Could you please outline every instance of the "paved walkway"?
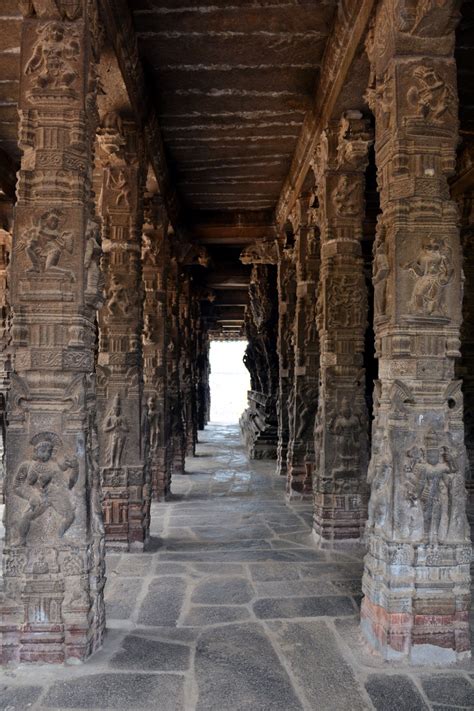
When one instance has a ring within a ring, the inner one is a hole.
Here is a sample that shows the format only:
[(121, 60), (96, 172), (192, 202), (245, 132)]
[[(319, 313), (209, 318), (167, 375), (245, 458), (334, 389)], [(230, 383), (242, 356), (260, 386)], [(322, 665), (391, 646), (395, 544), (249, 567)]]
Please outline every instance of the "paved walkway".
[(356, 711), (373, 708), (388, 711), (474, 709), (474, 663), (435, 670), (388, 666), (367, 654), (358, 636), (358, 610), (362, 565), (359, 557), (340, 553), (330, 554), (316, 550), (310, 540), (311, 507), (302, 503), (285, 504), (283, 480), (274, 476), (274, 462), (248, 462), (239, 441), (237, 428), (212, 425), (201, 434), (197, 457), (187, 461), (188, 474), (173, 481), (173, 502), (153, 506), (151, 546), (146, 554), (108, 555), (106, 592), (109, 629), (104, 648), (83, 666), (25, 667), (0, 674), (0, 711), (31, 709), (144, 709), (160, 711), (330, 711)]

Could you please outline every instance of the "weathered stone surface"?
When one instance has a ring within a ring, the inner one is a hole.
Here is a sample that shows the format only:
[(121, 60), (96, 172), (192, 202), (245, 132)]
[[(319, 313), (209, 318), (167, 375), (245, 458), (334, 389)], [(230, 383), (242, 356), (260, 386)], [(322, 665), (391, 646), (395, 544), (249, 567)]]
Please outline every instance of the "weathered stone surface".
[(267, 638), (257, 625), (231, 625), (203, 633), (198, 640), (195, 663), (195, 671), (200, 696), (195, 710), (202, 711), (212, 708), (225, 711), (238, 708), (247, 711), (258, 708), (276, 711), (286, 711), (290, 708), (296, 710), (304, 708), (296, 696), (286, 672), (281, 665)]
[(0, 689), (0, 699), (3, 709), (12, 711), (30, 708), (38, 699), (43, 692), (43, 688), (39, 686), (23, 686), (21, 687), (9, 686), (1, 684)]
[(250, 617), (250, 613), (246, 607), (240, 606), (218, 605), (200, 605), (198, 606), (192, 606), (191, 610), (185, 617), (183, 621), (183, 625), (192, 626), (201, 626), (232, 622), (246, 621)]
[(422, 685), (425, 692), (430, 701), (434, 703), (458, 706), (468, 708), (474, 707), (474, 682), (470, 681), (465, 677), (457, 674), (447, 675), (440, 674), (422, 678)]
[(60, 709), (78, 708), (83, 709), (109, 708), (118, 709), (151, 709), (159, 703), (160, 710), (167, 711), (182, 711), (184, 702), (183, 689), (183, 679), (177, 675), (165, 674), (106, 673), (86, 676), (79, 679), (55, 683), (46, 695), (42, 703), (45, 708)]
[(284, 598), (278, 599), (272, 598), (260, 599), (253, 604), (253, 608), (257, 617), (261, 619), (284, 618), (299, 617), (340, 616), (355, 615), (355, 609), (350, 597), (334, 596), (327, 596), (323, 597), (304, 597)]
[(191, 599), (192, 603), (197, 603), (215, 605), (225, 605), (244, 604), (249, 602), (254, 595), (254, 592), (245, 578), (222, 578), (210, 579), (198, 584), (193, 592)]
[(416, 688), (411, 679), (405, 676), (396, 674), (392, 676), (372, 675), (369, 677), (365, 685), (366, 689), (375, 708), (379, 711), (397, 711), (402, 708), (408, 711), (423, 711), (428, 709), (427, 705)]
[(183, 645), (148, 639), (139, 636), (131, 635), (124, 639), (121, 645), (123, 650), (114, 655), (110, 663), (112, 669), (147, 671), (181, 671), (189, 668), (190, 656), (189, 648)]
[(289, 622), (269, 622), (269, 627), (281, 652), (287, 661), (289, 669), (302, 690), (310, 708), (320, 708), (326, 711), (338, 711), (347, 706), (353, 711), (362, 711), (369, 708), (352, 671), (340, 652), (334, 635), (324, 622)]
[(175, 626), (179, 617), (184, 600), (186, 585), (182, 578), (172, 577), (171, 576), (152, 580), (149, 586), (147, 594), (141, 605), (138, 615), (138, 623), (143, 625), (154, 626)]

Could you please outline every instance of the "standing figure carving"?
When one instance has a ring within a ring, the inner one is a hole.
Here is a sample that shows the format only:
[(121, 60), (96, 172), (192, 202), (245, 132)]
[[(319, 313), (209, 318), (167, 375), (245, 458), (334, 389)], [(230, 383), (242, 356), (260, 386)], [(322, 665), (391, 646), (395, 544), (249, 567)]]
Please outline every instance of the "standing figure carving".
[(357, 473), (359, 465), (360, 453), (361, 422), (358, 414), (354, 412), (348, 399), (345, 396), (342, 400), (340, 413), (334, 416), (330, 428), (335, 437), (336, 442), (334, 447), (336, 454), (335, 465), (333, 470), (336, 476), (341, 475)]
[(373, 253), (374, 253), (372, 281), (374, 289), (374, 306), (375, 316), (380, 317), (386, 315), (387, 301), (387, 280), (390, 269), (385, 241), (385, 227), (380, 225), (374, 244)]
[[(65, 458), (61, 464), (54, 457), (54, 448), (61, 445), (61, 440), (56, 434), (49, 432), (41, 432), (31, 439), (30, 443), (34, 448), (34, 453), (31, 460), (23, 462), (19, 467), (15, 477), (13, 489), (16, 495), (28, 502), (28, 508), (21, 514), (18, 525), (19, 544), (25, 546), (32, 522), (51, 509), (61, 518), (57, 536), (62, 537), (75, 520), (75, 508), (68, 491), (76, 485), (79, 474), (79, 465), (76, 458)], [(69, 471), (69, 476), (64, 475)]]
[(454, 272), (452, 261), (451, 249), (442, 238), (429, 237), (424, 242), (415, 260), (404, 264), (403, 268), (409, 271), (416, 278), (409, 306), (410, 312), (414, 314), (444, 316), (444, 307), (443, 300), (446, 287), (452, 280)]
[(108, 441), (106, 449), (106, 466), (110, 468), (120, 468), (125, 444), (129, 430), (128, 422), (122, 414), (122, 408), (120, 395), (118, 393), (114, 398), (112, 406), (105, 420), (104, 426), (104, 430), (108, 435)]

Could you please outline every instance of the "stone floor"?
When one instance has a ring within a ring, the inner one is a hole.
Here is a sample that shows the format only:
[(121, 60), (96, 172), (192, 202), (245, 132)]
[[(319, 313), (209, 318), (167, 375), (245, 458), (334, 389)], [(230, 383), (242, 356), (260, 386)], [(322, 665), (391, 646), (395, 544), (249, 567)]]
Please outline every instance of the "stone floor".
[(159, 711), (290, 711), (305, 710), (330, 711), (376, 709), (391, 711), (474, 709), (474, 662), (467, 662), (455, 667), (432, 669), (387, 665), (366, 653), (358, 634), (358, 611), (362, 565), (360, 555), (316, 551), (310, 538), (311, 508), (307, 503), (285, 503), (283, 480), (274, 476), (274, 462), (248, 462), (240, 444), (236, 427), (211, 425), (201, 434), (197, 457), (187, 461), (188, 475), (174, 479), (172, 502), (153, 506), (152, 537), (148, 553), (109, 555), (107, 590), (108, 633), (103, 649), (83, 666), (21, 667), (0, 673), (0, 710), (47, 709), (147, 709)]

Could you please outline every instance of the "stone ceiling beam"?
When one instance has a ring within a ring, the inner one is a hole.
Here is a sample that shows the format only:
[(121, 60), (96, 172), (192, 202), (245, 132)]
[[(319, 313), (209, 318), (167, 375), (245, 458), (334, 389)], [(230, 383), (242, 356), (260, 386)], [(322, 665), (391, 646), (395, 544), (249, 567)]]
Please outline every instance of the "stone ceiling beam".
[(284, 225), (302, 189), (319, 136), (331, 117), (340, 92), (346, 80), (357, 50), (364, 37), (376, 0), (360, 0), (359, 4), (348, 0), (342, 0), (333, 30), (328, 40), (322, 64), (321, 75), (312, 110), (307, 113), (300, 135), (289, 172), (282, 189), (276, 209), (276, 221), (279, 226)]

